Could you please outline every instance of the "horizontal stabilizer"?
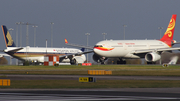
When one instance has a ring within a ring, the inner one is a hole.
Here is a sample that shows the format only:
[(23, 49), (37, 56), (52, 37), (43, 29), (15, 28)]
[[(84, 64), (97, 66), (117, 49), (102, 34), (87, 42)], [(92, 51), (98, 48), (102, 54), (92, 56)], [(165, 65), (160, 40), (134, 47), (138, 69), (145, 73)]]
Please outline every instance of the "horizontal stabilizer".
[(95, 51), (87, 51), (85, 52), (81, 52), (72, 54), (68, 54), (60, 56), (60, 58), (62, 58), (74, 56), (78, 56), (84, 54), (91, 53)]
[[(8, 53), (12, 52), (10, 53), (14, 53), (18, 51), (24, 49), (22, 48), (19, 48), (15, 49), (7, 51)], [(6, 52), (6, 51), (5, 50), (5, 52)]]

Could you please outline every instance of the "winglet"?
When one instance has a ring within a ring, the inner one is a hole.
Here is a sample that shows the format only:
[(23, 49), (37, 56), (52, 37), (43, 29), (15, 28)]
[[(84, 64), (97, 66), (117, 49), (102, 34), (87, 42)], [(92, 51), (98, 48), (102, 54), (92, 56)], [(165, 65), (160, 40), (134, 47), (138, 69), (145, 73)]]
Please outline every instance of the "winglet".
[(68, 42), (66, 38), (65, 41), (66, 45)]

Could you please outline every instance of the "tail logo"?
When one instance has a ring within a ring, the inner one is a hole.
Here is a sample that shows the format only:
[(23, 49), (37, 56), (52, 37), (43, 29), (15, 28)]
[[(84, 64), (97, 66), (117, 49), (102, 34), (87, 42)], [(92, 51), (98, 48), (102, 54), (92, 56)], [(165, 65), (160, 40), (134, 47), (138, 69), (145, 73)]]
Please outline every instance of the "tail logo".
[(68, 43), (67, 39), (65, 39), (65, 43)]
[(8, 45), (7, 43), (8, 46), (12, 46), (13, 42), (12, 38), (9, 32), (8, 31), (6, 36), (8, 40)]
[(175, 19), (173, 17), (170, 21), (169, 25), (166, 31), (165, 36), (167, 33), (169, 38), (170, 37), (172, 36), (172, 30), (174, 29), (175, 25)]

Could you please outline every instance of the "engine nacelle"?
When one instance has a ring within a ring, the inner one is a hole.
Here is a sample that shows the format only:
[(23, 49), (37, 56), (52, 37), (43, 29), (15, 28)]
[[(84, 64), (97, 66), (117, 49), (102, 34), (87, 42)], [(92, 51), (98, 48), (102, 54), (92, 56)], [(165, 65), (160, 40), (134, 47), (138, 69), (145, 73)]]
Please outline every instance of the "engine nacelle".
[[(75, 56), (70, 59), (69, 58), (71, 65), (79, 64), (80, 63), (84, 63), (86, 59), (85, 55), (83, 54), (80, 56)], [(64, 60), (63, 59), (63, 61), (64, 61)]]
[(161, 55), (160, 55), (155, 52), (150, 52), (152, 53), (147, 53), (145, 56), (145, 60), (148, 62), (153, 62), (158, 61), (161, 57)]
[(99, 56), (100, 55), (94, 54), (93, 55), (93, 59), (94, 61), (99, 63), (100, 61), (101, 63), (104, 62), (106, 59), (107, 61), (107, 58)]

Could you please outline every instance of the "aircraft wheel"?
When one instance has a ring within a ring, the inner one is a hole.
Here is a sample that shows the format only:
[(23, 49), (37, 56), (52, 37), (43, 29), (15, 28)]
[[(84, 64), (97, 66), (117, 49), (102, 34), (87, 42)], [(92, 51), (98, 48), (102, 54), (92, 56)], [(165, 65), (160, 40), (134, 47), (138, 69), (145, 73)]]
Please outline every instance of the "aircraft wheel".
[(147, 62), (147, 64), (155, 64), (155, 62)]
[(119, 60), (121, 61), (117, 61), (117, 64), (126, 64), (126, 61), (121, 59)]
[(73, 59), (70, 61), (71, 65), (75, 65), (77, 63), (76, 60), (77, 59)]
[(102, 65), (106, 64), (104, 63), (106, 62), (101, 62)]

